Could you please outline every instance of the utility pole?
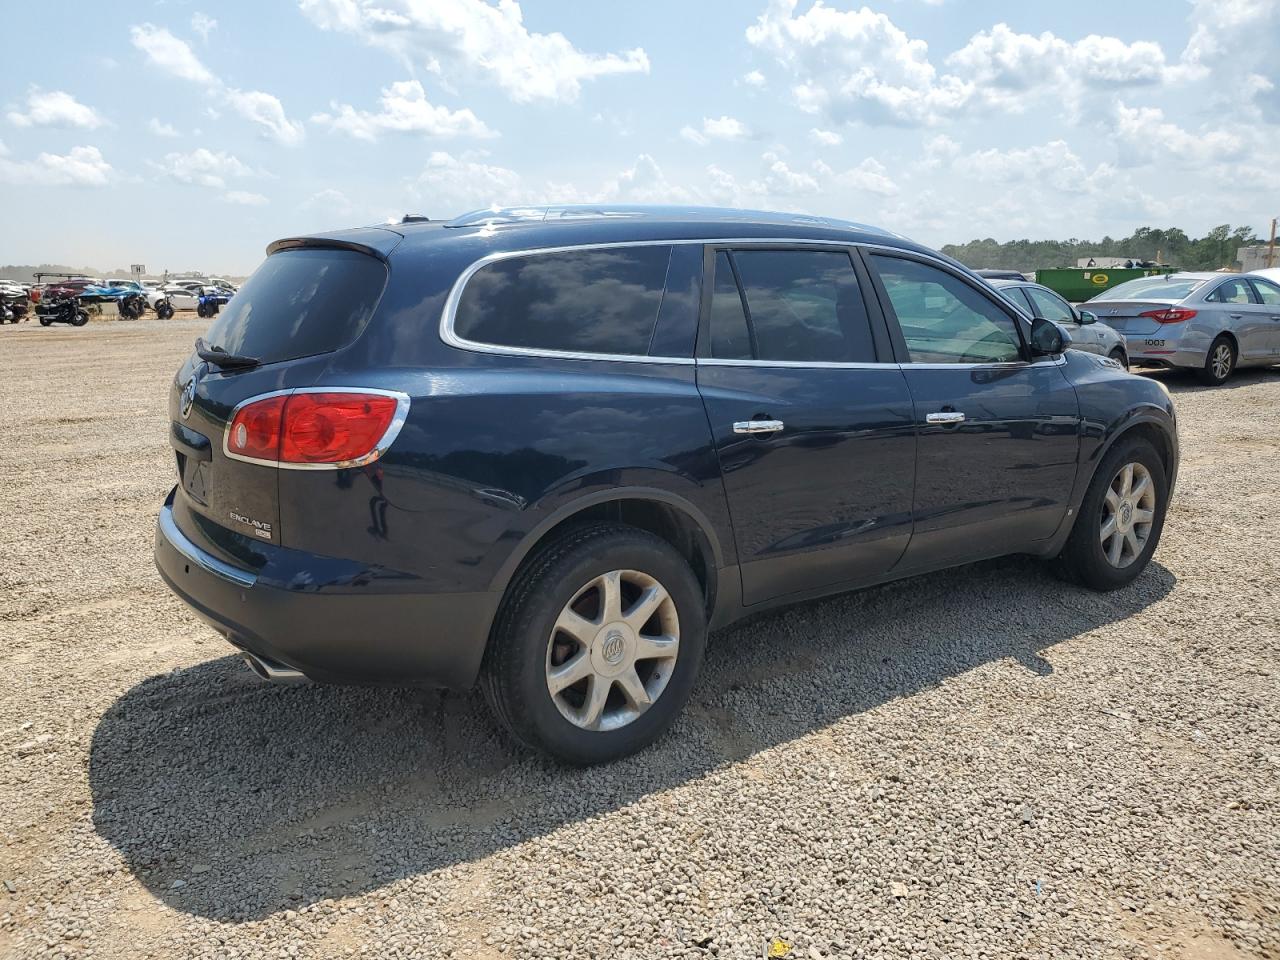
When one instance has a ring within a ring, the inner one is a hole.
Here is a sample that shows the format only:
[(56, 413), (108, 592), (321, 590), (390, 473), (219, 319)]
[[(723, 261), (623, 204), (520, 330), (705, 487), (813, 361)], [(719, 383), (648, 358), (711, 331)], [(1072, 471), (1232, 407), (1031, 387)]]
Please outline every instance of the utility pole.
[(1273, 268), (1275, 261), (1275, 253), (1277, 226), (1277, 218), (1273, 217), (1271, 221), (1270, 239), (1268, 246), (1267, 264), (1268, 268)]

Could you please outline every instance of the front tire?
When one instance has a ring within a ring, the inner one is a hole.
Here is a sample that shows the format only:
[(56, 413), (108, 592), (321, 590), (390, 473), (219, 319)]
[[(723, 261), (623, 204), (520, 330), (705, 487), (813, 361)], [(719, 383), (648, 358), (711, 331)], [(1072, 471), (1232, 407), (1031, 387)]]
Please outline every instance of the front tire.
[(1204, 366), (1197, 371), (1197, 375), (1201, 382), (1207, 385), (1216, 386), (1223, 384), (1234, 372), (1237, 358), (1234, 345), (1230, 338), (1220, 334), (1212, 343), (1207, 354)]
[(70, 321), (71, 325), (78, 327), (84, 326), (89, 321), (89, 314), (83, 310), (76, 310)]
[(1095, 472), (1066, 545), (1054, 562), (1054, 569), (1063, 579), (1100, 591), (1110, 591), (1126, 586), (1138, 577), (1146, 567), (1159, 542), (1168, 503), (1168, 484), (1163, 463), (1153, 446), (1142, 437), (1120, 438), (1107, 454)]
[(482, 686), (494, 715), (515, 740), (574, 764), (587, 765), (616, 759), (644, 748), (667, 730), (688, 701), (704, 652), (706, 624), (702, 590), (687, 562), (669, 544), (648, 532), (611, 522), (576, 530), (543, 550), (512, 582), (496, 619), (482, 673)]
[(1125, 370), (1129, 370), (1129, 363), (1126, 353), (1118, 347), (1110, 351), (1109, 358), (1120, 364)]

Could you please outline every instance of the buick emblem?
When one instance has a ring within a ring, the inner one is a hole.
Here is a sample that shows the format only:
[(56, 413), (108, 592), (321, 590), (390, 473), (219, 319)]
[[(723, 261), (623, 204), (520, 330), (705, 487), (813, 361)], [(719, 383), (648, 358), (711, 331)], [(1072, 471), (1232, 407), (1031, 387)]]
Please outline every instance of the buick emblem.
[(180, 414), (184, 420), (188, 417), (194, 402), (196, 386), (196, 377), (193, 375), (184, 386), (180, 398)]
[(615, 664), (620, 663), (625, 651), (625, 641), (621, 634), (616, 632), (611, 632), (606, 638), (601, 649), (601, 654), (608, 663)]

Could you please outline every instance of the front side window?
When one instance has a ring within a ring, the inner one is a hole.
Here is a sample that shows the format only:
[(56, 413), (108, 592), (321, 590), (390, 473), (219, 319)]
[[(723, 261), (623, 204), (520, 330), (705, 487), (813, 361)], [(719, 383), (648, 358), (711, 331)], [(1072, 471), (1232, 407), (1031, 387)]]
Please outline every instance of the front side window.
[(983, 363), (1012, 362), (1022, 359), (1020, 340), (1012, 317), (958, 277), (940, 269), (916, 261), (874, 254), (870, 258), (882, 281), (909, 351), (911, 363)]
[(845, 251), (773, 250), (737, 250), (717, 253), (710, 321), (711, 355), (718, 358), (752, 358), (764, 361), (809, 363), (818, 362), (864, 363), (877, 362), (869, 318), (852, 262)]
[(1074, 323), (1076, 319), (1068, 304), (1056, 296), (1047, 292), (1033, 288), (1027, 288), (1026, 292), (1032, 301), (1034, 308), (1033, 316), (1059, 322)]
[(1261, 303), (1266, 305), (1275, 306), (1280, 305), (1280, 287), (1267, 281), (1259, 279), (1254, 279), (1251, 281)]
[(1243, 279), (1231, 279), (1221, 284), (1206, 297), (1207, 301), (1234, 304), (1248, 304), (1252, 302), (1248, 283)]
[(671, 246), (657, 245), (622, 248), (581, 250), (508, 257), (483, 266), (468, 281), (457, 305), (453, 331), (464, 339), (485, 344), (580, 353), (643, 356), (648, 352), (663, 294)]

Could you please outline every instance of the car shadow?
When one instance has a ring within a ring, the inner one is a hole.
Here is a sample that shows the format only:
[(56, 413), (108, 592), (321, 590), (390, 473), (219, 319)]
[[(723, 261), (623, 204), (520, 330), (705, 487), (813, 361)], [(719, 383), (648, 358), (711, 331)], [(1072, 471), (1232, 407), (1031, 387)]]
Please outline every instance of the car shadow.
[(1248, 367), (1236, 370), (1225, 383), (1215, 386), (1202, 384), (1193, 371), (1161, 369), (1134, 369), (1129, 372), (1137, 373), (1162, 382), (1171, 394), (1195, 393), (1224, 391), (1252, 386), (1273, 380), (1280, 371), (1280, 366)]
[(1106, 595), (1060, 584), (1036, 562), (1007, 558), (794, 607), (714, 634), (690, 705), (670, 733), (648, 750), (602, 769), (577, 770), (512, 746), (497, 730), (480, 696), (382, 688), (278, 687), (262, 683), (233, 655), (150, 678), (129, 690), (105, 712), (94, 733), (89, 770), (95, 828), (150, 891), (177, 911), (234, 922), (256, 920), (282, 910), (377, 889), (398, 879), (469, 861), (711, 774), (719, 767), (892, 701), (919, 693), (969, 670), (1009, 658), (1027, 668), (1030, 682), (1053, 671), (1044, 654), (1050, 647), (1145, 609), (1171, 592), (1176, 577), (1154, 562), (1131, 587)]

